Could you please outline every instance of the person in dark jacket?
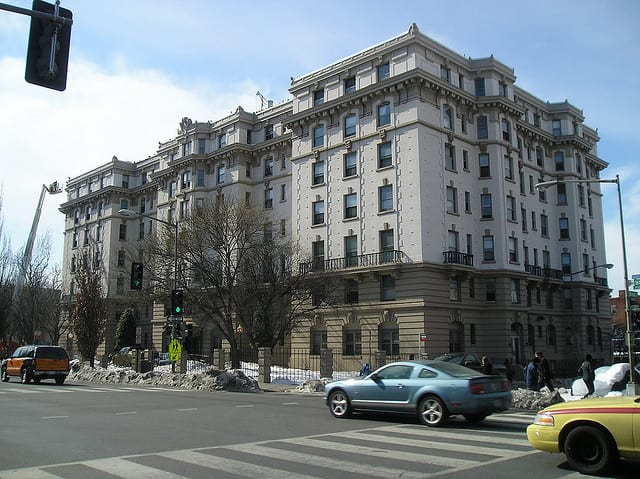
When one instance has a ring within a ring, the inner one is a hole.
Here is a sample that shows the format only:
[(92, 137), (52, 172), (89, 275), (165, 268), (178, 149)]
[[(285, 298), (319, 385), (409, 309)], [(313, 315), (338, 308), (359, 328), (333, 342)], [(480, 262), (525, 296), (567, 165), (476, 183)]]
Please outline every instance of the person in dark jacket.
[(528, 364), (525, 371), (525, 380), (527, 389), (537, 391), (539, 390), (539, 359), (535, 356)]
[(584, 362), (583, 362), (578, 370), (578, 374), (581, 374), (588, 391), (586, 395), (582, 397), (583, 399), (593, 395), (595, 388), (594, 383), (595, 379), (595, 375), (592, 363), (592, 356), (589, 354), (587, 354)]
[(539, 384), (540, 388), (546, 386), (550, 391), (554, 391), (554, 387), (551, 381), (552, 374), (551, 372), (551, 368), (548, 361), (544, 356), (542, 352), (539, 351), (534, 354), (539, 360)]

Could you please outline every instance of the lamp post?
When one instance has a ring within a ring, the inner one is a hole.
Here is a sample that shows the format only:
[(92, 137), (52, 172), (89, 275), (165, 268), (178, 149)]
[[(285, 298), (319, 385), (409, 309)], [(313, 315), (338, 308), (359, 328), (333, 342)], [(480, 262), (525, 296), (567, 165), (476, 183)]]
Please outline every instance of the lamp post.
[(570, 285), (571, 307), (572, 312), (571, 315), (571, 331), (572, 335), (575, 339), (573, 342), (575, 349), (576, 355), (580, 358), (584, 359), (583, 356), (582, 343), (583, 345), (581, 334), (578, 334), (579, 326), (578, 316), (575, 312), (574, 307), (574, 277), (581, 273), (585, 274), (591, 271), (602, 267), (610, 270), (614, 265), (610, 263), (591, 266), (589, 266), (577, 271), (570, 273)]
[(625, 238), (621, 191), (619, 174), (616, 177), (611, 179), (571, 179), (553, 180), (540, 182), (535, 185), (535, 189), (542, 190), (546, 187), (569, 183), (580, 183), (584, 184), (597, 183), (615, 183), (617, 188), (622, 247), (624, 275), (625, 299), (625, 319), (627, 331), (628, 361), (630, 378), (627, 387), (627, 395), (639, 395), (638, 385), (634, 381), (634, 363), (633, 358), (634, 354), (633, 349), (634, 344), (633, 339), (633, 325), (630, 318), (629, 287), (626, 244)]
[(118, 213), (126, 217), (144, 217), (161, 223), (165, 225), (174, 229), (174, 237), (175, 235), (174, 244), (174, 273), (173, 290), (177, 289), (178, 283), (178, 222), (173, 223), (168, 221), (157, 218), (157, 217), (138, 212), (128, 209), (120, 209)]

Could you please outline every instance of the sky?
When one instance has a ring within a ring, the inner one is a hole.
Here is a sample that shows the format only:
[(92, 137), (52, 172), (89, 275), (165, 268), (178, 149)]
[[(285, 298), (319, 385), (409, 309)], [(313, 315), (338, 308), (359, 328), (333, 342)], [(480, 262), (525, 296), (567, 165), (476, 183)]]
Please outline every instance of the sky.
[[(640, 3), (636, 0), (552, 0), (522, 1), (484, 0), (433, 1), (329, 0), (311, 6), (295, 1), (244, 1), (238, 4), (213, 0), (92, 0), (62, 0), (60, 6), (74, 12), (66, 92), (60, 92), (25, 83), (24, 74), (30, 17), (0, 10), (0, 189), (5, 234), (15, 252), (24, 249), (43, 184), (66, 181), (117, 158), (126, 161), (139, 161), (154, 154), (160, 142), (175, 137), (182, 116), (197, 121), (218, 120), (240, 107), (256, 112), (261, 106), (257, 91), (277, 103), (288, 100), (289, 81), (405, 32), (415, 22), (420, 31), (459, 54), (478, 59), (492, 55), (515, 70), (517, 85), (544, 101), (559, 102), (566, 100), (583, 111), (586, 125), (599, 130), (598, 156), (610, 164), (600, 178), (620, 178), (629, 278), (640, 273), (640, 171), (634, 152), (640, 151), (640, 60)], [(607, 274), (614, 296), (625, 287), (618, 197), (615, 185), (602, 184), (608, 263), (614, 264), (613, 269), (597, 271), (600, 276)], [(67, 195), (46, 195), (37, 237), (51, 236), (53, 263), (62, 264), (64, 218), (58, 208)], [(31, 0), (1, 0), (6, 4), (31, 9)]]

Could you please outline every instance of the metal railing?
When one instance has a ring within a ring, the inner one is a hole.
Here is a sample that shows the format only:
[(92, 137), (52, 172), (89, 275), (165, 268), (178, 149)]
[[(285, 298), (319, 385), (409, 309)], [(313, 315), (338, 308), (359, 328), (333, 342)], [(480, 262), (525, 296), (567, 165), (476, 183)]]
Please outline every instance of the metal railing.
[(403, 263), (403, 253), (398, 250), (390, 250), (381, 252), (323, 260), (319, 259), (299, 264), (299, 269), (302, 274), (313, 272), (338, 271), (350, 268), (378, 266), (386, 264)]
[(444, 261), (445, 264), (458, 264), (468, 266), (473, 266), (473, 255), (455, 251), (443, 251)]

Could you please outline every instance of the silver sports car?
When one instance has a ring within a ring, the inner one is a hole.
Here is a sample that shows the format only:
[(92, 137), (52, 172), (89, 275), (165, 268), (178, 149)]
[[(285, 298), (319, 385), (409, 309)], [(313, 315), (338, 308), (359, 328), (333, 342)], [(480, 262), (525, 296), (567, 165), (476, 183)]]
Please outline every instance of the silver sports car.
[(503, 376), (495, 375), (485, 375), (467, 367), (435, 360), (403, 361), (390, 363), (365, 376), (328, 383), (325, 387), (325, 399), (332, 414), (339, 418), (347, 417), (354, 411), (384, 411), (396, 413), (415, 413), (423, 424), (430, 426), (441, 426), (453, 415), (462, 415), (469, 421), (480, 421), (492, 413), (508, 409), (511, 405), (512, 398), (509, 384)]

